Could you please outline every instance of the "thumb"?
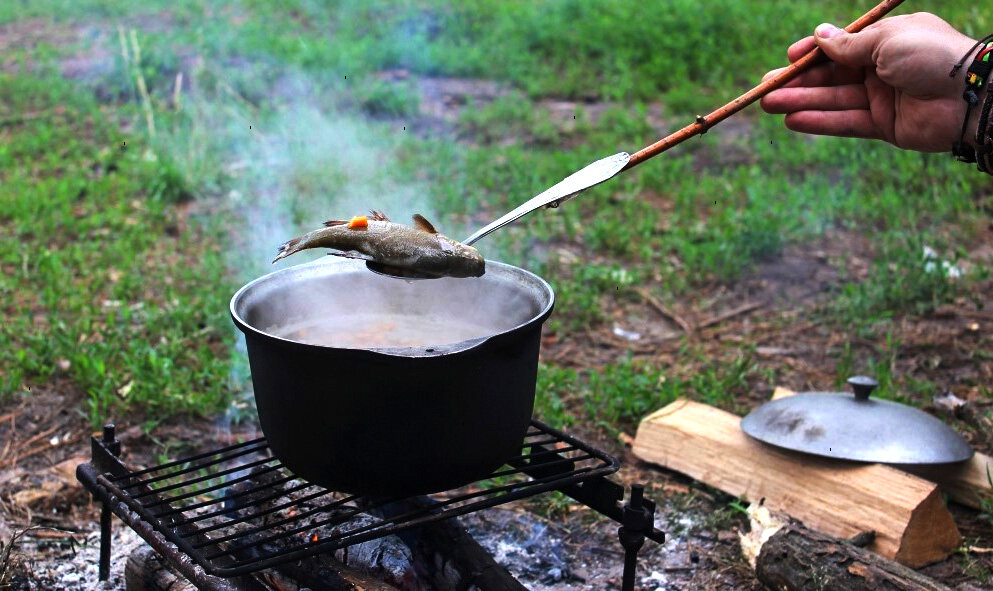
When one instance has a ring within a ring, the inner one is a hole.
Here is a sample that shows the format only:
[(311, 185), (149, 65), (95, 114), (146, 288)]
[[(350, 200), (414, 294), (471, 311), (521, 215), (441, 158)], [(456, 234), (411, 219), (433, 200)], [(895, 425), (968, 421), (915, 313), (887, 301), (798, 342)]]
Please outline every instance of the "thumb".
[(874, 53), (882, 38), (879, 28), (870, 28), (858, 33), (849, 33), (831, 24), (825, 23), (818, 26), (815, 30), (815, 39), (819, 47), (834, 61), (847, 66), (875, 66)]

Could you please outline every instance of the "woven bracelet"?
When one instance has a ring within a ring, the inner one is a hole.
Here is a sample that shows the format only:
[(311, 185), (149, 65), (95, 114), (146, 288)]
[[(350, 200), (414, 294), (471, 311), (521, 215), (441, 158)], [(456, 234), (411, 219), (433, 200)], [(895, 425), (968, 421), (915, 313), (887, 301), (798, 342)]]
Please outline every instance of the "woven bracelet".
[(990, 136), (990, 117), (991, 109), (993, 109), (993, 93), (987, 92), (980, 114), (976, 132), (975, 140), (976, 150), (975, 148), (978, 169), (984, 172), (993, 174), (993, 143)]
[[(976, 162), (980, 170), (986, 170), (986, 155), (985, 151), (977, 157), (977, 150), (965, 142), (965, 136), (972, 109), (979, 101), (979, 94), (987, 78), (993, 70), (993, 53), (993, 35), (988, 35), (973, 45), (973, 46), (952, 69), (949, 76), (953, 77), (969, 57), (981, 46), (985, 45), (976, 56), (966, 74), (963, 98), (967, 103), (967, 107), (961, 130), (959, 140), (952, 145), (952, 155), (963, 162)], [(976, 145), (982, 148), (986, 147), (986, 129), (985, 121), (981, 121), (977, 130)], [(984, 104), (981, 115), (985, 112), (987, 122), (989, 118), (989, 108)], [(989, 103), (988, 96), (986, 103)]]

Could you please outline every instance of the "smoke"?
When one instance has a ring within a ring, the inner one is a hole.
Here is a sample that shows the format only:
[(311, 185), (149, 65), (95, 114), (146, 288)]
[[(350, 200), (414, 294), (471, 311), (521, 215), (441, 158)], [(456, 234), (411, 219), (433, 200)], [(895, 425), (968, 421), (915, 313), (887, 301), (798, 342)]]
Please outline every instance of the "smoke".
[[(274, 266), (270, 263), (281, 243), (321, 226), (324, 220), (364, 214), (373, 208), (384, 212), (397, 222), (406, 222), (415, 211), (433, 219), (432, 189), (422, 180), (408, 178), (400, 172), (397, 150), (404, 142), (403, 122), (370, 120), (355, 108), (347, 86), (318, 79), (295, 68), (267, 61), (227, 60), (223, 63), (201, 58), (187, 61), (179, 94), (160, 88), (175, 75), (149, 81), (156, 113), (156, 130), (148, 157), (159, 165), (173, 167), (202, 205), (222, 217), (227, 264), (238, 286), (279, 268), (301, 264), (326, 255), (318, 250), (301, 252)], [(236, 335), (228, 383), (236, 394), (226, 414), (218, 419), (218, 428), (229, 430), (233, 422), (256, 420), (244, 335), (231, 326)], [(137, 116), (133, 125), (143, 126), (144, 118)]]
[[(150, 140), (146, 159), (169, 171), (168, 179), (181, 179), (183, 193), (195, 194), (205, 208), (222, 217), (228, 266), (238, 286), (282, 267), (297, 265), (326, 255), (318, 250), (301, 252), (273, 266), (271, 262), (281, 243), (321, 226), (326, 219), (344, 219), (376, 209), (405, 224), (415, 212), (438, 221), (429, 181), (408, 176), (398, 154), (409, 133), (399, 119), (372, 120), (356, 107), (353, 81), (329, 69), (323, 73), (305, 72), (270, 55), (239, 56), (234, 32), (212, 30), (212, 37), (198, 49), (174, 45), (167, 30), (176, 23), (168, 22), (164, 30), (147, 33), (124, 26), (106, 25), (91, 32), (92, 46), (70, 65), (66, 75), (89, 87), (105, 102), (129, 101), (134, 107), (129, 125), (136, 129), (148, 129)], [(232, 355), (231, 387), (243, 393), (223, 420), (254, 418), (244, 337), (239, 333)]]
[[(340, 105), (349, 103), (346, 89), (323, 86), (301, 72), (287, 69), (269, 89), (271, 102), (262, 114), (243, 106), (239, 109), (203, 103), (210, 100), (202, 97), (196, 111), (224, 119), (209, 125), (227, 141), (211, 140), (223, 153), (215, 154), (226, 174), (226, 203), (233, 215), (231, 266), (244, 281), (274, 270), (270, 263), (280, 243), (319, 227), (326, 219), (346, 219), (378, 208), (397, 221), (406, 221), (416, 211), (430, 217), (435, 209), (430, 202), (431, 189), (421, 181), (400, 176), (396, 150), (402, 140), (403, 127), (386, 122), (371, 121)], [(276, 267), (292, 266), (323, 255), (318, 252), (296, 254)]]
[[(326, 219), (345, 219), (377, 209), (385, 212), (397, 221), (406, 221), (416, 211), (432, 218), (431, 189), (422, 182), (399, 175), (396, 151), (403, 131), (401, 126), (368, 120), (342, 106), (350, 102), (346, 90), (323, 85), (303, 73), (286, 68), (268, 90), (271, 103), (256, 111), (246, 103), (218, 104), (208, 96), (190, 97), (196, 111), (207, 116), (203, 124), (216, 135), (209, 141), (220, 151), (212, 155), (225, 172), (223, 207), (230, 211), (228, 263), (241, 284), (280, 268), (301, 264), (325, 256), (320, 250), (303, 251), (272, 266), (277, 247), (285, 241), (320, 227)], [(253, 404), (243, 336), (239, 333), (231, 382), (245, 389), (232, 411), (250, 418)]]

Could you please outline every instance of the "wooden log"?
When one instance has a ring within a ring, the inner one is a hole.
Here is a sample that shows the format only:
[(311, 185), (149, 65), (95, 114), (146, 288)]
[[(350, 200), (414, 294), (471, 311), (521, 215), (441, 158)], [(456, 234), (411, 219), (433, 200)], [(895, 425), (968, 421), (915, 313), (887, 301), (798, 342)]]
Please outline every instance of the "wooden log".
[(969, 460), (955, 464), (930, 466), (902, 466), (904, 470), (938, 484), (941, 490), (956, 502), (971, 508), (979, 510), (983, 509), (983, 502), (993, 499), (993, 487), (990, 480), (993, 476), (993, 457), (976, 452)]
[(741, 431), (739, 417), (716, 408), (686, 400), (678, 400), (644, 419), (640, 424), (633, 449), (634, 454), (641, 459), (675, 470), (732, 495), (756, 502), (764, 498), (767, 505), (802, 521), (812, 528), (844, 539), (866, 530), (875, 530), (878, 534), (870, 549), (904, 564), (917, 567), (942, 560), (955, 550), (962, 538), (935, 484), (890, 467), (822, 458), (779, 450), (752, 440)]
[(306, 588), (316, 591), (397, 591), (397, 587), (339, 564), (331, 565), (313, 558), (309, 558), (294, 562), (286, 563), (275, 568), (280, 572), (292, 578), (301, 588)]
[(125, 586), (127, 591), (196, 591), (196, 587), (185, 578), (173, 572), (161, 557), (149, 545), (142, 545), (136, 549), (129, 555), (125, 567)]
[(756, 577), (769, 588), (785, 591), (951, 591), (949, 588), (903, 565), (845, 541), (808, 529), (798, 522), (791, 522), (782, 527), (763, 544), (755, 565)]
[[(993, 499), (993, 457), (977, 452), (969, 460), (953, 464), (926, 466), (900, 466), (901, 469), (937, 484), (943, 493), (956, 502), (973, 509), (982, 510), (983, 501)], [(786, 388), (776, 387), (772, 396), (773, 400), (794, 395), (795, 392)], [(978, 419), (969, 424), (978, 425)], [(972, 406), (965, 403), (964, 407)]]
[[(125, 564), (125, 591), (197, 591), (198, 587), (180, 574), (151, 547), (143, 544), (131, 552)], [(275, 585), (272, 578), (278, 574), (267, 570), (268, 576), (244, 575), (230, 579), (215, 579), (222, 582), (203, 588), (210, 589), (249, 591), (283, 591), (287, 589), (296, 589), (296, 584)], [(344, 591), (355, 591), (355, 587), (349, 587)]]
[[(504, 567), (498, 564), (494, 559), (453, 517), (398, 533), (412, 551), (420, 575), (430, 581), (435, 589), (446, 590), (476, 589), (480, 591), (527, 591), (525, 587)], [(383, 509), (387, 516), (400, 514), (436, 506), (438, 502), (424, 496), (407, 499), (391, 504)]]

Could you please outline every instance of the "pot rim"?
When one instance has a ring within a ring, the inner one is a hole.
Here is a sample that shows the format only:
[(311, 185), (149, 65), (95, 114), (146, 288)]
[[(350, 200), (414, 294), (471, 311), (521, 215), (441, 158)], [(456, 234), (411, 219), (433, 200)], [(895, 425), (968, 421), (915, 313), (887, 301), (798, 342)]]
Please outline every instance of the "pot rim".
[(365, 268), (364, 262), (344, 259), (330, 262), (325, 258), (284, 268), (258, 277), (245, 284), (234, 293), (229, 302), (229, 312), (237, 328), (247, 335), (250, 333), (280, 345), (310, 351), (333, 351), (339, 354), (367, 354), (391, 357), (416, 358), (445, 356), (472, 350), (495, 338), (517, 332), (535, 324), (542, 324), (551, 313), (555, 302), (555, 294), (550, 284), (535, 273), (513, 265), (487, 259), (485, 263), (487, 268), (500, 268), (522, 274), (535, 281), (548, 296), (547, 304), (535, 315), (523, 322), (508, 329), (481, 337), (447, 344), (412, 347), (368, 348), (351, 348), (333, 347), (296, 341), (275, 335), (257, 328), (246, 322), (237, 312), (236, 305), (244, 295), (255, 286), (278, 275), (290, 273), (303, 267), (330, 265), (336, 265), (344, 267)]

